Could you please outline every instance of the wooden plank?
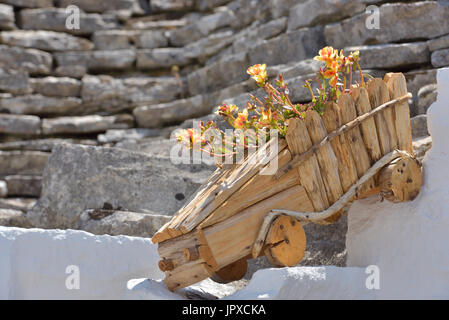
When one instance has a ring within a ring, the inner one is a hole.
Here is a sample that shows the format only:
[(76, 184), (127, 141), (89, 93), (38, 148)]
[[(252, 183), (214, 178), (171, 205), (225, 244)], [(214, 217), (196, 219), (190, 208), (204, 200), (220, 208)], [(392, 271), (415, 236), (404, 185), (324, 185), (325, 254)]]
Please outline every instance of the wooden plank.
[[(395, 130), (392, 108), (387, 108), (375, 116), (375, 120), (378, 137), (382, 155), (384, 155), (393, 150), (397, 147), (397, 136)], [(366, 87), (369, 95), (371, 107), (375, 108), (391, 100), (390, 99), (388, 88), (383, 80), (378, 78), (374, 78), (369, 80)]]
[[(338, 171), (338, 161), (330, 144), (326, 144), (317, 151), (317, 158), (321, 174), (326, 191), (327, 196), (330, 205), (339, 199), (343, 192)], [(327, 131), (320, 115), (314, 110), (310, 110), (306, 112), (305, 123), (310, 137), (313, 144), (320, 142), (323, 138), (327, 136)]]
[[(363, 141), (360, 129), (358, 126), (351, 129), (344, 134), (349, 145), (353, 159), (354, 159), (357, 172), (359, 178), (364, 175), (367, 170), (371, 167), (371, 161), (369, 157), (368, 153)], [(355, 105), (351, 95), (347, 94), (342, 94), (339, 99), (338, 104), (340, 108), (342, 124), (345, 124), (355, 119), (356, 119), (357, 115)], [(375, 184), (373, 179), (370, 179), (368, 185), (371, 185), (374, 189)]]
[[(375, 121), (373, 118), (371, 118), (364, 121), (360, 126), (364, 143), (366, 147), (372, 163), (376, 162), (378, 160), (382, 157), (382, 153), (380, 148)], [(351, 94), (355, 103), (356, 108), (358, 117), (369, 112), (372, 110), (369, 98), (368, 91), (363, 87), (356, 87), (352, 89)]]
[(294, 186), (256, 204), (244, 210), (240, 213), (226, 220), (211, 226), (203, 230), (204, 235), (217, 263), (220, 268), (230, 264), (235, 261), (250, 254), (255, 240), (256, 239), (264, 218), (272, 209), (281, 209), (303, 211), (307, 212), (314, 209), (303, 186)]
[[(316, 155), (312, 155), (312, 156), (300, 164), (297, 169), (301, 185), (304, 187), (314, 207), (315, 211), (321, 211), (329, 207), (329, 203), (324, 184), (320, 171), (320, 169)], [(292, 155), (298, 155), (308, 150), (312, 146), (312, 142), (308, 133), (304, 120), (296, 118), (288, 119), (288, 130), (286, 138), (289, 149)]]
[[(330, 143), (336, 156), (338, 163), (339, 176), (343, 192), (346, 192), (358, 179), (356, 166), (350, 150), (350, 147), (343, 134), (334, 138)], [(336, 103), (331, 102), (326, 104), (322, 117), (325, 126), (328, 133), (330, 133), (340, 128), (341, 122), (340, 109)]]
[[(205, 228), (206, 227), (227, 219), (235, 214), (252, 205), (275, 194), (293, 186), (299, 184), (299, 178), (296, 170), (292, 170), (280, 179), (275, 179), (274, 175), (263, 174), (272, 169), (267, 166), (247, 182), (227, 200), (220, 205), (215, 211), (200, 224), (201, 228)], [(279, 153), (278, 166), (283, 166), (291, 160), (291, 155), (289, 149), (285, 149)]]
[[(409, 106), (407, 101), (402, 101), (404, 102), (399, 103), (394, 106), (394, 116), (396, 132), (398, 140), (398, 146), (400, 150), (408, 151), (413, 156), (412, 137), (411, 127), (410, 120), (410, 113)], [(390, 73), (385, 76), (388, 89), (390, 94), (390, 98), (396, 98), (401, 96), (407, 94), (406, 79), (402, 73)]]
[[(282, 139), (272, 139), (261, 147), (258, 151), (253, 154), (241, 165), (231, 172), (227, 178), (198, 206), (183, 219), (175, 224), (174, 228), (184, 232), (182, 233), (189, 232), (197, 226), (215, 210), (219, 206), (225, 201), (236, 191), (250, 179), (254, 176), (270, 161), (274, 158), (278, 157), (278, 153), (286, 147), (286, 142)], [(277, 148), (277, 152), (272, 151)]]
[(214, 272), (204, 263), (197, 263), (195, 260), (171, 271), (166, 272), (166, 276), (164, 282), (169, 290), (174, 291), (188, 286), (210, 277)]
[(205, 219), (212, 212), (225, 201), (239, 188), (250, 179), (268, 162), (279, 155), (275, 153), (266, 150), (274, 150), (277, 143), (278, 153), (287, 146), (283, 139), (279, 140), (274, 139), (263, 145), (257, 152), (251, 155), (240, 165), (236, 165), (226, 168), (220, 173), (216, 173), (199, 191), (192, 201), (185, 206), (178, 214), (158, 231), (152, 238), (153, 243), (159, 243), (180, 235), (189, 232)]

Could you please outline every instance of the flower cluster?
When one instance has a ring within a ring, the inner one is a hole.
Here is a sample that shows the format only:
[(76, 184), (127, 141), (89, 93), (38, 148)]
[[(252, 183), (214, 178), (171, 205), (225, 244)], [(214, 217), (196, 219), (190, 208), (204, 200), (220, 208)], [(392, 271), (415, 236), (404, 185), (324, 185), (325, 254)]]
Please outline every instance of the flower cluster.
[[(287, 119), (296, 117), (303, 119), (307, 110), (315, 110), (322, 114), (326, 101), (336, 101), (342, 93), (351, 91), (352, 81), (352, 73), (357, 70), (360, 72), (360, 85), (364, 87), (363, 76), (359, 63), (360, 59), (358, 51), (352, 52), (346, 57), (343, 52), (328, 46), (321, 49), (314, 59), (318, 61), (324, 62), (324, 66), (317, 72), (317, 76), (315, 80), (318, 85), (317, 92), (313, 91), (311, 79), (306, 81), (303, 87), (307, 88), (311, 95), (311, 102), (307, 104), (293, 103), (289, 95), (289, 89), (281, 74), (272, 85), (269, 81), (265, 64), (257, 64), (250, 67), (247, 72), (256, 82), (265, 94), (264, 99), (252, 94), (245, 108), (241, 109), (237, 105), (224, 103), (218, 107), (216, 113), (225, 119), (233, 128), (245, 131), (251, 131), (269, 138), (267, 132), (275, 128), (282, 137), (287, 133)], [(189, 149), (199, 149), (213, 155), (221, 155), (234, 154), (236, 143), (235, 138), (230, 140), (231, 147), (223, 147), (225, 141), (229, 145), (229, 139), (225, 136), (224, 132), (220, 130), (215, 122), (209, 122), (205, 124), (201, 122), (199, 128), (182, 130), (177, 134), (177, 140)], [(246, 137), (242, 141), (245, 148), (249, 147), (248, 141)]]
[[(362, 86), (364, 85), (363, 80), (363, 75), (359, 63), (359, 51), (351, 52), (348, 56), (344, 56), (343, 49), (339, 51), (329, 46), (320, 49), (319, 54), (314, 59), (325, 63), (325, 66), (319, 70), (318, 76), (322, 81), (327, 80), (329, 81), (329, 85), (333, 88), (334, 94), (338, 94), (338, 92), (345, 92), (351, 88), (347, 87), (349, 76), (349, 84), (352, 85), (352, 72), (356, 70), (360, 72)], [(342, 78), (343, 83), (339, 82)], [(323, 89), (325, 90), (325, 85)]]

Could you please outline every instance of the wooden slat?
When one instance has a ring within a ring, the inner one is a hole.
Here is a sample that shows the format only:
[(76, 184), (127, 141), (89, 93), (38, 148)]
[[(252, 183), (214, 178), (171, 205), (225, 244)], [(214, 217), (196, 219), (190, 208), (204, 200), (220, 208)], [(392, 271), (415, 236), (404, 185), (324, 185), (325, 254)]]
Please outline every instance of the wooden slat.
[(308, 210), (314, 210), (305, 190), (302, 186), (294, 186), (256, 204), (244, 210), (240, 213), (226, 220), (211, 226), (203, 230), (204, 235), (217, 263), (219, 267), (223, 267), (251, 253), (252, 247), (256, 239), (264, 217), (273, 209), (288, 209), (308, 212)]
[[(364, 121), (360, 126), (364, 143), (366, 147), (372, 163), (376, 162), (378, 160), (382, 157), (382, 153), (380, 148), (375, 121), (373, 118), (371, 118)], [(351, 94), (355, 103), (356, 108), (358, 117), (371, 111), (372, 110), (369, 98), (368, 91), (363, 87), (357, 87), (353, 88)]]
[[(354, 160), (357, 171), (359, 179), (371, 166), (371, 161), (369, 157), (368, 153), (363, 141), (360, 129), (359, 127), (354, 127), (348, 131), (344, 134), (350, 147), (351, 153)], [(354, 102), (351, 95), (347, 94), (342, 94), (339, 99), (338, 104), (340, 108), (342, 124), (345, 124), (355, 119), (356, 119), (357, 115), (355, 107)], [(368, 184), (374, 187), (374, 180), (370, 179)]]
[[(404, 101), (394, 106), (394, 116), (396, 132), (398, 140), (398, 146), (400, 150), (406, 151), (413, 155), (412, 138), (411, 126), (410, 121), (410, 113), (409, 106), (407, 101)], [(402, 96), (407, 93), (406, 80), (402, 73), (388, 73), (385, 77), (388, 88), (390, 94), (390, 98), (396, 98)]]
[[(235, 214), (252, 205), (275, 194), (291, 187), (299, 184), (298, 174), (296, 170), (292, 170), (280, 179), (276, 179), (272, 174), (268, 175), (268, 170), (271, 170), (269, 163), (261, 172), (257, 174), (247, 182), (222, 204), (200, 224), (201, 228), (205, 228), (206, 227), (227, 219)], [(291, 160), (291, 155), (288, 149), (285, 149), (279, 153), (278, 166), (283, 166)]]
[(183, 265), (171, 271), (166, 272), (166, 276), (164, 282), (169, 290), (174, 291), (188, 286), (210, 277), (214, 272), (204, 263), (198, 263), (197, 261), (193, 261)]
[[(231, 172), (227, 178), (198, 206), (183, 219), (174, 225), (175, 229), (180, 230), (184, 233), (192, 230), (215, 210), (219, 206), (244, 184), (261, 170), (267, 162), (271, 161), (273, 158), (278, 157), (278, 153), (286, 147), (285, 141), (283, 140), (272, 139), (253, 154), (241, 165)], [(277, 152), (270, 152), (267, 150), (273, 150), (277, 147)]]
[[(393, 150), (397, 147), (397, 136), (395, 130), (392, 108), (387, 108), (375, 116), (375, 120), (382, 156)], [(387, 85), (382, 79), (376, 78), (374, 79), (370, 79), (367, 84), (367, 88), (370, 100), (371, 107), (375, 108), (389, 101), (390, 97)]]
[(236, 170), (237, 166), (227, 166), (222, 169), (217, 169), (200, 188), (194, 195), (178, 212), (174, 217), (158, 230), (158, 231), (152, 238), (152, 243), (159, 243), (178, 236), (184, 234), (179, 230), (175, 229), (175, 225), (180, 221), (181, 221), (206, 199), (219, 187), (221, 182), (227, 178), (233, 170)]
[[(321, 211), (329, 207), (329, 203), (323, 181), (321, 176), (320, 169), (316, 156), (312, 154), (312, 156), (300, 164), (297, 169), (301, 185), (304, 187), (314, 207), (315, 211)], [(302, 154), (312, 146), (312, 142), (309, 135), (304, 121), (297, 118), (288, 119), (288, 130), (286, 138), (289, 149), (292, 155)]]
[[(345, 192), (358, 180), (357, 171), (354, 160), (351, 153), (349, 144), (343, 135), (339, 135), (332, 140), (330, 142), (336, 156), (338, 163), (339, 176), (343, 192)], [(328, 133), (330, 133), (341, 127), (341, 119), (339, 107), (336, 103), (330, 102), (326, 104), (322, 117), (324, 124)]]
[[(326, 144), (316, 152), (317, 157), (323, 182), (325, 187), (328, 200), (330, 205), (337, 201), (343, 193), (338, 171), (338, 161), (330, 144)], [(314, 110), (310, 110), (306, 112), (305, 121), (306, 126), (312, 142), (313, 144), (320, 142), (323, 138), (327, 136), (327, 131), (320, 115)]]

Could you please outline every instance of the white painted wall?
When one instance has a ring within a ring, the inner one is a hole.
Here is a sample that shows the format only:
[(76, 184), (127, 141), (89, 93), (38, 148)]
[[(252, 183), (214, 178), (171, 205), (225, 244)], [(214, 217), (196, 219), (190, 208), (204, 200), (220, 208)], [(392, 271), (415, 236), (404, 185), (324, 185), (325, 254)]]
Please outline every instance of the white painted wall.
[[(55, 230), (27, 229), (0, 227), (0, 299), (121, 299), (125, 293), (127, 281), (133, 278), (149, 277), (155, 279), (160, 279), (164, 276), (157, 266), (158, 257), (155, 245), (151, 243), (150, 239), (124, 236), (93, 235), (87, 232), (71, 230)], [(75, 265), (79, 267), (80, 275), (80, 290), (68, 290), (65, 285), (68, 275), (65, 268), (70, 265)]]
[(393, 204), (387, 201), (381, 203), (377, 197), (354, 203), (349, 213), (347, 238), (348, 266), (364, 266), (375, 263), (380, 267), (381, 283), (380, 298), (449, 298), (449, 142), (449, 68), (438, 70), (438, 98), (428, 111), (428, 125), (432, 136), (433, 144), (432, 149), (427, 153), (423, 162), (423, 185), (419, 196), (412, 202)]

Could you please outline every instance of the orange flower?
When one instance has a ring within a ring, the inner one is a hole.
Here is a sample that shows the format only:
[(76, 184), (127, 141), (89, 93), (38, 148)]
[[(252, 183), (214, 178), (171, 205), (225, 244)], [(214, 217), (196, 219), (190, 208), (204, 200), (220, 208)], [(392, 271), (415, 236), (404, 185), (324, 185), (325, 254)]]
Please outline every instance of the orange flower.
[(338, 78), (338, 74), (337, 74), (333, 76), (329, 82), (330, 85), (335, 88), (337, 86)]
[(331, 79), (329, 82), (332, 87), (336, 87), (338, 81), (339, 73), (338, 73), (341, 66), (337, 61), (333, 61), (330, 66), (320, 71), (322, 75), (325, 79)]
[(267, 80), (268, 78), (266, 68), (266, 64), (255, 64), (247, 69), (247, 73), (252, 76), (252, 77), (259, 85), (263, 86)]
[(234, 121), (234, 126), (236, 129), (240, 129), (244, 127), (247, 121), (248, 117), (248, 111), (246, 108), (242, 111), (244, 112), (239, 112), (236, 119)]
[(321, 61), (325, 62), (327, 67), (331, 66), (332, 62), (336, 61), (339, 57), (338, 52), (338, 50), (336, 50), (332, 47), (331, 46), (327, 46), (319, 50), (319, 55), (314, 57), (314, 60)]
[(186, 147), (190, 149), (194, 147), (194, 146), (205, 142), (205, 139), (204, 139), (199, 131), (192, 128), (188, 128), (190, 129), (184, 129), (179, 131), (176, 135), (176, 140), (180, 143), (184, 144)]

